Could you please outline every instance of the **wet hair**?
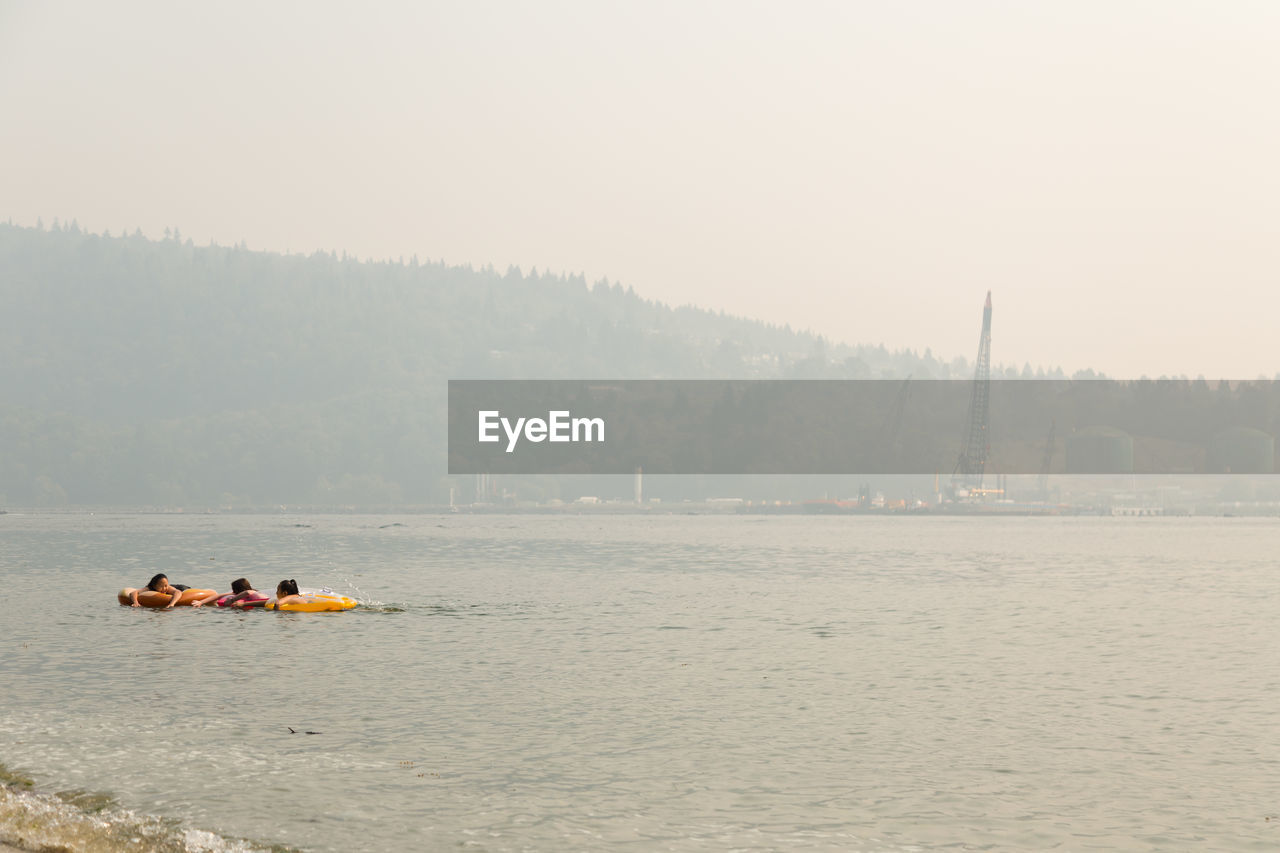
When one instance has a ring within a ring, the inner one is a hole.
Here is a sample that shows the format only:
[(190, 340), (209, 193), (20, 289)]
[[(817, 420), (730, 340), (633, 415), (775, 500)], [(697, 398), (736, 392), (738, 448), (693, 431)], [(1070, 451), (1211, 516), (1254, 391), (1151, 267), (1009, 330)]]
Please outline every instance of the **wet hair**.
[(247, 579), (242, 577), (232, 581), (231, 586), (232, 592), (238, 594), (252, 589), (253, 587)]
[(159, 573), (152, 578), (147, 585), (147, 589), (154, 591), (161, 591), (162, 588), (160, 584), (160, 580), (167, 580), (167, 575), (164, 573)]
[(278, 584), (276, 592), (278, 597), (286, 595), (296, 595), (300, 594), (296, 580), (290, 579), (284, 579)]

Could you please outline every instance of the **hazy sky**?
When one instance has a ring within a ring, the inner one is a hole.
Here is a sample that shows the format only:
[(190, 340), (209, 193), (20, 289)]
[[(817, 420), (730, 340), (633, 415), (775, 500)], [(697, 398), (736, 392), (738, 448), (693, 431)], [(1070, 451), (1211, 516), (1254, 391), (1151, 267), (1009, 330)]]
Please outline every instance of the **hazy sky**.
[(140, 227), (151, 237), (174, 225), (192, 239), (276, 250), (344, 249), (363, 257), (419, 257), (607, 276), (663, 302), (696, 304), (819, 331), (834, 339), (974, 356), (985, 290), (994, 290), (996, 361), (1100, 368), (1115, 376), (1170, 373), (1248, 378), (1280, 368), (1280, 2), (699, 2), (213, 3), (0, 1), (0, 218), (23, 224), (75, 219), (93, 231)]

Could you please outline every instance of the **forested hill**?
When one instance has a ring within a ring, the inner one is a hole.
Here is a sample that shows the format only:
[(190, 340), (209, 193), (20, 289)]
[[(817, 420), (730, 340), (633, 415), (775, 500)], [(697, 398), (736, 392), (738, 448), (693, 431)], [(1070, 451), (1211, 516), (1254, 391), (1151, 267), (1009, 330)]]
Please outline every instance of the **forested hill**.
[(410, 260), (370, 263), (322, 252), (306, 256), (250, 251), (242, 247), (197, 246), (175, 234), (162, 239), (88, 234), (74, 225), (48, 229), (0, 225), (0, 349), (6, 374), (0, 406), (0, 501), (8, 505), (91, 504), (190, 506), (439, 502), (447, 496), (444, 422), (447, 378), (636, 378), (964, 376), (969, 369), (962, 358), (946, 364), (927, 354), (830, 345), (813, 335), (697, 309), (667, 307), (607, 281), (589, 285), (582, 277), (479, 269)]

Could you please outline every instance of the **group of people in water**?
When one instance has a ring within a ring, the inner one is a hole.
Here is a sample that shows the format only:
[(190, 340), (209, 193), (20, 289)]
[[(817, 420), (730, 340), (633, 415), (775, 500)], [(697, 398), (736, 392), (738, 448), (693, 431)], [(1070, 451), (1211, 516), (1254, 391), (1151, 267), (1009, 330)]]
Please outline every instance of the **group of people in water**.
[[(262, 606), (273, 600), (275, 606), (304, 602), (295, 579), (282, 579), (277, 586), (274, 599), (254, 589), (249, 581), (243, 577), (232, 581), (230, 593), (212, 592), (189, 601), (190, 606), (199, 607), (212, 603), (220, 607), (233, 607), (240, 608)], [(127, 595), (129, 606), (140, 607), (139, 594), (149, 591), (171, 596), (170, 602), (162, 606), (166, 609), (174, 607), (190, 587), (171, 584), (164, 572), (155, 575), (144, 588), (127, 590)]]

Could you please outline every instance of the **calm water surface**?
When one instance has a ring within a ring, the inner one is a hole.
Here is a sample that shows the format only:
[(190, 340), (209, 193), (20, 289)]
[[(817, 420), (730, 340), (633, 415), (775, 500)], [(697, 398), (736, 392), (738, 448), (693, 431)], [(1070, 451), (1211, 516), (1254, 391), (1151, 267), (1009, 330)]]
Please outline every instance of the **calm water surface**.
[[(1052, 518), (1048, 519), (624, 516), (210, 516), (0, 515), (0, 759), (12, 784), (0, 789), (0, 837), (107, 850), (238, 850), (278, 845), (308, 850), (935, 850), (1277, 850), (1280, 831), (1280, 520)], [(119, 587), (142, 585), (159, 570), (176, 582), (224, 589), (241, 574), (266, 590), (284, 576), (354, 595), (368, 606), (337, 615), (132, 610), (114, 604)]]

